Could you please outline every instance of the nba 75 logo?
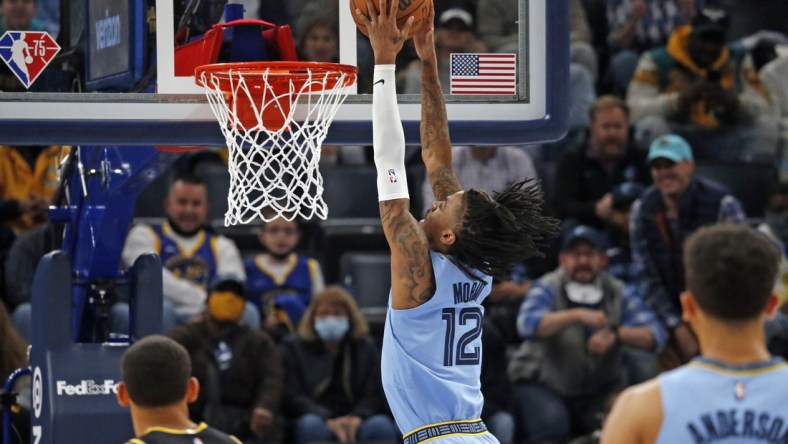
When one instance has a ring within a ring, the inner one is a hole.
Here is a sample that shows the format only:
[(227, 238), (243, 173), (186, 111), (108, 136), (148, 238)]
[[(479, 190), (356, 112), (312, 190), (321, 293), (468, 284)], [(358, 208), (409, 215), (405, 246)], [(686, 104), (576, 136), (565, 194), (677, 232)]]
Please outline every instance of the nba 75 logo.
[(0, 39), (0, 56), (19, 80), (27, 89), (35, 81), (44, 69), (60, 50), (59, 46), (47, 32), (20, 31), (7, 31)]

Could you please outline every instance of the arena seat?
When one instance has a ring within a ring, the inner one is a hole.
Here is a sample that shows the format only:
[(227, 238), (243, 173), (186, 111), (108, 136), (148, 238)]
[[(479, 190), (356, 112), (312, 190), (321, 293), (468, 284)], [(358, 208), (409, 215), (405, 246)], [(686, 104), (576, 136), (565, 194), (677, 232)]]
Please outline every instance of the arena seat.
[(328, 215), (329, 219), (342, 218), (379, 218), (376, 180), (377, 174), (375, 167), (368, 165), (328, 165), (320, 167), (324, 185), (323, 199), (329, 207)]
[(391, 284), (391, 256), (389, 252), (349, 252), (342, 255), (341, 260), (341, 281), (355, 296), (361, 310), (371, 323), (382, 323), (385, 318)]
[(225, 215), (228, 208), (228, 195), (230, 187), (230, 177), (227, 165), (215, 162), (200, 162), (195, 169), (195, 174), (205, 180), (208, 192), (209, 212), (208, 219), (210, 223), (216, 223), (223, 224)]

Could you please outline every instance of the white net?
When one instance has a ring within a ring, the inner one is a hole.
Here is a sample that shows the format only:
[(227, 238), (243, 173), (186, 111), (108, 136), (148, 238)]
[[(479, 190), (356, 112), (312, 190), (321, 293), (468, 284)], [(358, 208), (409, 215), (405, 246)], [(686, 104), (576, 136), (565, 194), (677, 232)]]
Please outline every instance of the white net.
[(355, 83), (356, 73), (355, 68), (339, 70), (322, 67), (306, 67), (283, 69), (259, 66), (254, 68), (225, 68), (221, 70), (198, 70), (196, 81), (205, 87), (209, 103), (219, 122), (229, 150), (228, 164), (230, 180), (225, 226), (250, 223), (258, 218), (268, 221), (281, 217), (291, 220), (297, 217), (326, 219), (328, 210), (323, 198), (323, 180), (318, 168), (321, 147), (333, 118), (349, 92), (349, 86)]

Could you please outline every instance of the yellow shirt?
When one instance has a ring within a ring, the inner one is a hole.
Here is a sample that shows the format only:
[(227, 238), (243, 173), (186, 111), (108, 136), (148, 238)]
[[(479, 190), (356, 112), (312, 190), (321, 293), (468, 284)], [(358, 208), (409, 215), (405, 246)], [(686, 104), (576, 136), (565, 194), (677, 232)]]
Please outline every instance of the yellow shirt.
[[(69, 149), (58, 146), (51, 146), (43, 150), (37, 158), (33, 169), (19, 152), (15, 148), (8, 146), (0, 146), (0, 198), (24, 201), (34, 197), (38, 197), (50, 202), (58, 186), (57, 168), (63, 156), (67, 153)], [(23, 232), (31, 228), (36, 224), (28, 214), (23, 216), (9, 223), (16, 231)], [(19, 147), (20, 151), (27, 148)]]

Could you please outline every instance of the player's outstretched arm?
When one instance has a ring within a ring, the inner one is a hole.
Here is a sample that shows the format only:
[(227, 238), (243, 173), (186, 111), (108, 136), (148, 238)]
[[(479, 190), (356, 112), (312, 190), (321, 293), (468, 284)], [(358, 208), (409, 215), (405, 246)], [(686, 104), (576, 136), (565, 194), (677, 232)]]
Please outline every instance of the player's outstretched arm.
[(452, 157), (446, 109), (439, 79), (437, 59), (435, 51), (434, 36), (434, 6), (430, 5), (430, 12), (426, 20), (427, 25), (413, 37), (416, 50), (421, 62), (421, 121), (420, 128), (422, 147), (422, 157), (436, 201), (445, 201), (449, 195), (461, 190), (459, 182), (452, 169)]
[(396, 56), (407, 37), (412, 19), (400, 30), (396, 24), (396, 9), (398, 2), (392, 2), (391, 8), (387, 9), (385, 0), (380, 0), (380, 13), (376, 14), (372, 2), (367, 0), (369, 16), (364, 16), (360, 11), (356, 11), (367, 29), (375, 56), (375, 68), (373, 84), (373, 141), (374, 159), (378, 174), (377, 180), (382, 226), (391, 250), (392, 308), (405, 309), (420, 305), (430, 299), (434, 292), (434, 287), (428, 241), (424, 232), (411, 214), (404, 164), (405, 146), (404, 134), (397, 106), (394, 65)]

